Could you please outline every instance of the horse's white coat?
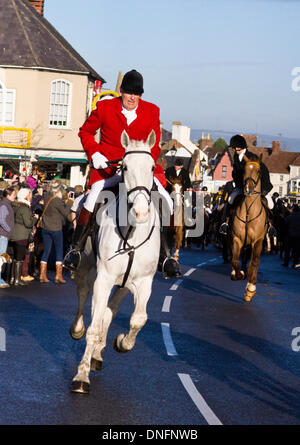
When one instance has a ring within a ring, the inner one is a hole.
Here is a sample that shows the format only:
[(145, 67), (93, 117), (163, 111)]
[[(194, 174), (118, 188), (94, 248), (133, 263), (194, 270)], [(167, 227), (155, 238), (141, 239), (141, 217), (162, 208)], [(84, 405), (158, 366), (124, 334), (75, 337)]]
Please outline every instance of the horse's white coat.
[[(87, 331), (86, 338), (86, 348), (77, 373), (73, 380), (89, 383), (89, 376), (92, 357), (102, 362), (101, 354), (105, 347), (108, 328), (118, 309), (120, 303), (129, 290), (133, 294), (135, 307), (130, 322), (130, 332), (126, 335), (122, 334), (118, 336), (117, 341), (119, 348), (125, 351), (131, 350), (135, 343), (136, 336), (147, 320), (146, 306), (151, 293), (153, 278), (156, 271), (159, 257), (160, 235), (160, 226), (157, 222), (159, 217), (158, 212), (141, 191), (135, 191), (129, 196), (132, 204), (132, 216), (137, 223), (128, 240), (131, 246), (137, 246), (147, 239), (153, 225), (155, 226), (152, 234), (149, 240), (135, 251), (134, 259), (125, 288), (117, 288), (109, 301), (109, 297), (114, 285), (121, 286), (128, 264), (129, 257), (127, 252), (122, 251), (123, 241), (116, 228), (116, 208), (114, 203), (108, 204), (107, 210), (101, 212), (98, 240), (99, 254), (97, 262), (97, 274), (93, 289), (92, 304), (92, 321)], [(150, 190), (153, 182), (153, 170), (154, 162), (151, 155), (135, 153), (126, 156), (123, 162), (125, 187), (127, 191), (139, 186), (143, 186)], [(155, 142), (155, 133), (151, 132), (146, 143), (130, 141), (127, 133), (123, 132), (121, 141), (125, 149), (125, 153), (135, 150), (150, 151)], [(123, 200), (128, 199), (123, 194), (120, 198), (120, 208)], [(127, 233), (128, 228), (123, 228), (123, 236)], [(77, 329), (76, 322), (73, 327)], [(142, 215), (142, 221), (138, 216)]]

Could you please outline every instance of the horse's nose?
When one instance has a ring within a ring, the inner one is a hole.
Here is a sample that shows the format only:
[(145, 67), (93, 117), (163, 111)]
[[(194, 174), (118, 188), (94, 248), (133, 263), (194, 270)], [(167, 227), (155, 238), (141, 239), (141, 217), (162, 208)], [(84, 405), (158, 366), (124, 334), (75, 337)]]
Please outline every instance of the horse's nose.
[(150, 213), (150, 209), (145, 210), (147, 211), (136, 211), (136, 219), (137, 223), (143, 223), (147, 221)]

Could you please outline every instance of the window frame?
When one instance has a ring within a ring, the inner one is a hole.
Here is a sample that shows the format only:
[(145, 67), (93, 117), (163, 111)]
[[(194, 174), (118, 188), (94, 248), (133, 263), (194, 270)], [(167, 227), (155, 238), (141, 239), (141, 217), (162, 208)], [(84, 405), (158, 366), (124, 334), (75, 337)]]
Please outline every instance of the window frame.
[[(69, 80), (61, 78), (51, 80), (50, 96), (49, 117), (48, 121), (49, 129), (64, 130), (70, 130), (71, 128), (71, 119), (72, 97), (72, 84)], [(63, 104), (57, 104), (56, 102), (52, 103), (52, 94), (57, 94), (55, 93), (57, 92), (53, 93), (53, 85), (59, 83), (57, 82), (62, 82), (68, 85), (69, 89), (69, 95), (67, 107), (66, 125), (59, 125), (51, 124), (51, 118), (52, 114), (51, 113), (52, 105), (54, 106), (65, 105)]]
[(222, 178), (226, 178), (227, 176), (227, 165), (223, 164), (225, 165), (222, 165)]
[[(2, 115), (3, 117), (1, 121), (0, 119), (0, 125), (9, 127), (10, 126), (14, 126), (15, 118), (15, 112), (16, 94), (16, 90), (14, 89), (8, 89), (2, 81), (0, 81), (0, 88), (3, 94), (3, 103)], [(10, 121), (5, 121), (6, 109), (7, 102), (6, 97), (7, 93), (12, 93), (12, 110), (11, 112), (12, 116), (12, 120)]]

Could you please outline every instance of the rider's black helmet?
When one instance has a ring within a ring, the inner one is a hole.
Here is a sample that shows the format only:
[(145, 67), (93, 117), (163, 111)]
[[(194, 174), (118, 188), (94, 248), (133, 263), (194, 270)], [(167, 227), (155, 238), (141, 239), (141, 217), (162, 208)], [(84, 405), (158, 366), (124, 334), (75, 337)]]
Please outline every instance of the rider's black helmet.
[(120, 88), (125, 93), (138, 95), (142, 95), (144, 93), (143, 84), (143, 77), (140, 73), (135, 70), (131, 70), (124, 75)]
[(230, 140), (230, 142), (229, 147), (234, 148), (240, 148), (244, 149), (247, 148), (247, 144), (245, 139), (243, 136), (239, 135), (234, 135)]
[(184, 165), (184, 161), (183, 158), (176, 158), (175, 162), (175, 166), (182, 166)]

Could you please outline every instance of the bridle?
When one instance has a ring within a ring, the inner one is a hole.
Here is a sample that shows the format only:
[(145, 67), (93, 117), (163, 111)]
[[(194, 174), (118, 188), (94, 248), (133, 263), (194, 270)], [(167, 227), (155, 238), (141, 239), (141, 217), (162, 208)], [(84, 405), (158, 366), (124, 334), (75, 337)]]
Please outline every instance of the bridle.
[[(245, 196), (250, 196), (254, 194), (260, 194), (262, 193), (255, 190), (255, 189), (259, 182), (261, 178), (261, 171), (259, 168), (258, 175), (258, 176), (256, 180), (254, 178), (250, 177), (245, 178), (243, 182), (244, 188), (244, 192)], [(245, 188), (248, 181), (252, 181), (254, 185), (254, 188), (252, 192), (246, 192)], [(253, 164), (257, 165), (260, 169), (260, 165), (258, 162), (252, 161), (248, 161), (250, 162), (246, 162), (246, 166), (248, 164)]]
[[(235, 215), (239, 220), (245, 224), (245, 232), (244, 247), (246, 244), (248, 232), (248, 224), (253, 221), (260, 217), (262, 213), (263, 207), (262, 203), (261, 205), (260, 212), (253, 219), (252, 217), (249, 221), (249, 216), (250, 210), (253, 205), (258, 198), (260, 195), (261, 197), (261, 192), (260, 192), (256, 190), (255, 189), (259, 182), (261, 178), (261, 172), (259, 168), (258, 175), (258, 176), (256, 180), (254, 178), (250, 177), (245, 178), (243, 182), (244, 188), (244, 193), (245, 197), (249, 197), (255, 195), (257, 195), (248, 207), (246, 198), (243, 202), (245, 203), (246, 211), (246, 220), (241, 219), (237, 214), (236, 212)], [(245, 189), (247, 181), (252, 181), (254, 185), (254, 189), (250, 192), (247, 193)], [(247, 164), (254, 164), (260, 167), (260, 163), (253, 161), (249, 161), (245, 163)]]
[[(116, 256), (121, 254), (128, 253), (128, 263), (126, 271), (124, 275), (122, 283), (120, 287), (124, 288), (129, 276), (131, 268), (133, 263), (135, 251), (140, 247), (146, 243), (151, 237), (153, 233), (155, 226), (155, 220), (146, 239), (142, 241), (139, 245), (133, 246), (129, 244), (128, 239), (134, 228), (134, 227), (130, 225), (126, 234), (124, 235), (122, 231), (120, 226), (119, 215), (119, 199), (117, 202), (116, 223), (118, 232), (123, 241), (123, 245), (110, 260)], [(146, 154), (152, 156), (150, 152), (141, 150), (133, 150), (125, 153), (124, 157), (119, 159), (108, 161), (107, 164), (112, 167), (122, 171), (122, 175), (125, 170), (123, 163), (124, 158), (130, 154)], [(144, 186), (137, 186), (127, 191), (127, 197), (131, 194), (136, 191), (142, 192), (146, 192), (149, 198), (148, 201), (149, 206), (151, 202), (151, 190)]]
[[(127, 152), (126, 152), (123, 157), (115, 160), (108, 161), (107, 164), (112, 167), (118, 169), (116, 170), (121, 170), (122, 174), (124, 174), (125, 169), (123, 165), (123, 160), (124, 162), (125, 157), (131, 154), (146, 154), (152, 156), (150, 152), (149, 151), (141, 150), (132, 150)], [(137, 186), (127, 191), (127, 196), (129, 197), (133, 192), (138, 191), (141, 193), (144, 191), (148, 196), (148, 205), (150, 205), (151, 201), (151, 190), (144, 186)], [(139, 195), (137, 194), (135, 198)], [(117, 163), (117, 168), (116, 166)]]

